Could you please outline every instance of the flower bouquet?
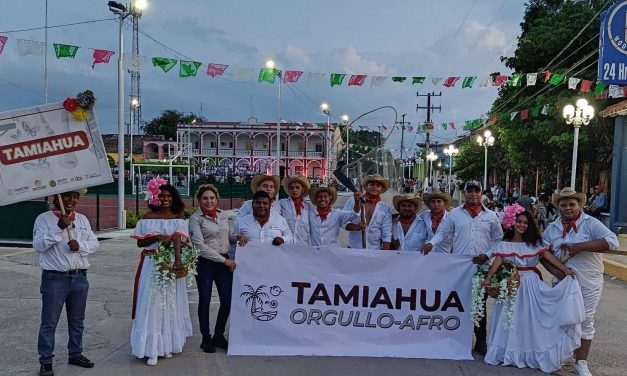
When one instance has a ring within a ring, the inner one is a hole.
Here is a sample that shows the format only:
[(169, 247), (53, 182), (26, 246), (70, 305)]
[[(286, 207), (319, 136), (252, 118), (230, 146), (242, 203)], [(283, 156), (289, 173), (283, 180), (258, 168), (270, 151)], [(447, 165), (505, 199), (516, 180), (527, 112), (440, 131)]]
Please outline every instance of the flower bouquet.
[(173, 266), (175, 259), (174, 241), (166, 241), (160, 243), (156, 253), (149, 256), (154, 260), (155, 273), (153, 274), (162, 282), (174, 281), (175, 279), (187, 277), (192, 277), (196, 275), (196, 267), (197, 259), (199, 254), (197, 249), (186, 243), (181, 243), (181, 261), (184, 267), (181, 269), (174, 269)]
[(490, 297), (494, 298), (500, 303), (506, 304), (507, 308), (503, 313), (505, 318), (504, 324), (508, 329), (511, 325), (513, 316), (516, 295), (520, 280), (518, 272), (515, 266), (509, 262), (504, 262), (490, 280), (490, 285), (485, 289), (481, 285), (488, 273), (487, 264), (478, 265), (472, 280), (472, 319), (476, 327), (485, 315), (485, 306), (483, 304), (486, 292)]

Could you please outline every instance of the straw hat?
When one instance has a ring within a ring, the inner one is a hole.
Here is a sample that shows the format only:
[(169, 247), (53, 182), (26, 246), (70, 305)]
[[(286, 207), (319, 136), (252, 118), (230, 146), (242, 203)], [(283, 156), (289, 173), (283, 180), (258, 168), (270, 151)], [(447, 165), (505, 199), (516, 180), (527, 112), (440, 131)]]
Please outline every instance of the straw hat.
[(421, 200), (420, 199), (420, 195), (417, 194), (407, 193), (406, 194), (396, 195), (393, 198), (393, 205), (397, 212), (400, 212), (399, 207), (400, 209), (400, 204), (405, 201), (413, 203), (415, 205), (416, 209), (419, 209)]
[(424, 204), (428, 207), (431, 199), (438, 198), (443, 200), (446, 208), (450, 207), (451, 203), (451, 198), (450, 194), (443, 192), (440, 191), (436, 189), (433, 189), (433, 190), (423, 193), (422, 198)]
[(558, 193), (553, 194), (552, 198), (552, 202), (554, 206), (558, 207), (560, 199), (569, 198), (573, 198), (577, 200), (579, 204), (579, 206), (583, 208), (583, 207), (586, 202), (586, 195), (580, 192), (576, 192), (573, 188), (569, 187), (564, 188)]
[(269, 180), (273, 181), (276, 189), (276, 194), (278, 195), (280, 184), (280, 178), (279, 176), (260, 174), (255, 176), (254, 176), (251, 181), (251, 189), (253, 193), (257, 191), (260, 184), (264, 181)]
[(303, 192), (302, 196), (304, 196), (308, 195), (309, 191), (310, 191), (311, 185), (309, 181), (306, 177), (302, 176), (296, 176), (292, 177), (285, 177), (282, 182), (283, 188), (286, 193), (288, 192), (289, 185), (295, 182), (301, 184), (303, 188)]
[[(77, 189), (73, 189), (66, 191), (62, 193), (61, 194), (61, 195), (65, 193), (74, 192), (79, 194), (79, 196), (84, 196), (87, 192), (88, 190), (85, 188), (79, 188)], [(57, 194), (53, 195), (56, 196), (56, 195)]]
[(369, 175), (365, 176), (362, 180), (362, 187), (367, 188), (367, 185), (371, 182), (379, 182), (383, 187), (381, 194), (382, 193), (386, 192), (389, 188), (390, 184), (389, 180), (388, 180), (384, 178), (379, 174), (372, 174), (374, 175)]
[(336, 189), (332, 187), (323, 186), (320, 186), (316, 187), (311, 187), (309, 195), (310, 197), (311, 203), (316, 206), (317, 206), (317, 197), (320, 192), (328, 192), (331, 197), (330, 203), (329, 206), (331, 206), (336, 202), (337, 198), (337, 193)]

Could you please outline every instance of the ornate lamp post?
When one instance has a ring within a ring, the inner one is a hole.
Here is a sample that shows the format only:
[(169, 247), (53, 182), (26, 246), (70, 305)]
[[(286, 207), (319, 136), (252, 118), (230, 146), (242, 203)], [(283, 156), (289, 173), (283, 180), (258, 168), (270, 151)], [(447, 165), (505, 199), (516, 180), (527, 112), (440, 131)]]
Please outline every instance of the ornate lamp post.
[(428, 182), (427, 186), (433, 186), (433, 181), (432, 177), (433, 173), (433, 162), (438, 159), (438, 157), (432, 150), (426, 157), (429, 162), (429, 171)]
[(349, 173), (348, 169), (349, 159), (349, 145), (350, 147), (349, 138), (349, 116), (345, 114), (341, 116), (342, 122), (342, 124), (345, 125), (346, 129), (346, 167), (346, 175), (347, 177)]
[(483, 186), (486, 190), (487, 182), (487, 165), (488, 147), (494, 146), (495, 138), (489, 130), (486, 130), (482, 136), (477, 136), (477, 143), (481, 146), (483, 146), (485, 151), (484, 156), (484, 171)]
[(328, 187), (329, 181), (329, 169), (330, 163), (329, 156), (331, 149), (329, 139), (330, 117), (330, 111), (329, 106), (326, 102), (319, 105), (322, 112), (327, 118), (327, 125), (325, 131), (325, 183)]
[(451, 181), (453, 157), (457, 155), (459, 153), (459, 149), (455, 148), (456, 147), (452, 144), (445, 148), (443, 152), (447, 156), (449, 156), (449, 166), (448, 185), (448, 189), (447, 187), (449, 194), (451, 191)]
[(565, 119), (567, 124), (573, 124), (574, 128), (574, 137), (571, 170), (571, 187), (575, 189), (576, 171), (577, 163), (578, 143), (579, 129), (581, 125), (588, 125), (594, 116), (594, 108), (588, 104), (587, 100), (582, 98), (576, 101), (576, 107), (570, 104), (566, 105), (563, 110), (563, 116)]

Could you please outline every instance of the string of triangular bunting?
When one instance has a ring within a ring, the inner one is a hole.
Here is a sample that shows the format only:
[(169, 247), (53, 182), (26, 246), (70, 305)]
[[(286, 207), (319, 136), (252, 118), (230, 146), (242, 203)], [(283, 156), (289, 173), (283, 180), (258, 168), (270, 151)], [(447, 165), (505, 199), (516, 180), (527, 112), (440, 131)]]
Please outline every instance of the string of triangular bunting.
[[(344, 85), (362, 87), (369, 83), (369, 87), (380, 87), (389, 79), (395, 85), (407, 84), (416, 85), (423, 85), (429, 82), (435, 86), (450, 88), (459, 87), (463, 89), (470, 88), (500, 87), (506, 85), (515, 87), (526, 86), (534, 86), (540, 83), (551, 85), (558, 85), (566, 83), (569, 89), (600, 94), (607, 88), (609, 98), (619, 98), (627, 96), (627, 91), (626, 87), (605, 84), (575, 77), (570, 77), (554, 72), (547, 71), (539, 73), (515, 73), (510, 76), (506, 75), (494, 74), (487, 76), (458, 76), (438, 77), (416, 76), (391, 76), (337, 73), (307, 72), (300, 70), (287, 70), (283, 71), (269, 68), (261, 68), (256, 75), (256, 68), (247, 68), (233, 67), (227, 64), (209, 63), (205, 64), (198, 61), (180, 60), (167, 57), (151, 57), (152, 65), (166, 73), (170, 72), (178, 63), (179, 67), (179, 78), (196, 77), (202, 65), (206, 65), (206, 75), (212, 78), (220, 77), (228, 73), (232, 75), (235, 80), (250, 81), (256, 76), (259, 83), (274, 83), (278, 77), (285, 84), (299, 82), (304, 74), (307, 73), (307, 84), (321, 83), (327, 76), (331, 87)], [(45, 48), (45, 42), (22, 39), (16, 39), (17, 51), (20, 56), (37, 55), (43, 55)], [(74, 59), (81, 47), (62, 43), (53, 43), (55, 55), (58, 59), (67, 58)], [(107, 64), (116, 52), (104, 49), (92, 49), (92, 69), (97, 64)], [(137, 72), (142, 70), (147, 57), (129, 54), (125, 54), (124, 59), (128, 66), (129, 71)], [(10, 37), (0, 35), (0, 56)]]

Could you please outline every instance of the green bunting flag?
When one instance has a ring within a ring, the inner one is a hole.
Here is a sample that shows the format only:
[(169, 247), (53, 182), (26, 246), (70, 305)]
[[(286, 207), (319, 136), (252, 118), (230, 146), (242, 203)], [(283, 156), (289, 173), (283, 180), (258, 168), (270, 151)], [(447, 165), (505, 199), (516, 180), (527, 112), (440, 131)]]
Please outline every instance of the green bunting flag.
[(513, 74), (510, 79), (510, 86), (521, 86), (522, 82), (522, 74)]
[(193, 61), (185, 61), (181, 60), (179, 66), (180, 66), (179, 77), (185, 78), (186, 77), (191, 77), (196, 76), (198, 69), (202, 64), (201, 62)]
[(441, 127), (443, 130), (447, 130), (448, 124), (449, 123), (443, 123), (442, 122)]
[(597, 83), (594, 89), (594, 93), (595, 95), (599, 95), (606, 89), (608, 85), (600, 82), (597, 82)]
[(426, 78), (427, 77), (412, 77), (412, 84), (423, 84)]
[(466, 77), (465, 77), (462, 83), (462, 88), (472, 88), (475, 80), (476, 80), (477, 77), (475, 76), (468, 76)]
[(338, 85), (341, 85), (346, 75), (347, 74), (334, 74), (336, 73), (332, 74), (331, 73), (330, 80), (331, 87)]
[(400, 76), (393, 76), (392, 79), (393, 82), (399, 83), (403, 83), (406, 79), (406, 77)]
[(262, 68), (259, 73), (258, 80), (258, 82), (261, 82), (274, 83), (276, 78), (277, 72), (277, 70), (272, 68)]
[(548, 82), (553, 85), (559, 85), (564, 79), (564, 75), (555, 73), (553, 73), (550, 78)]
[(152, 60), (153, 66), (161, 68), (166, 74), (169, 70), (170, 70), (176, 65), (177, 61), (176, 59), (167, 58), (163, 57), (153, 57)]
[(480, 127), (481, 125), (481, 119), (473, 119), (471, 123), (472, 129), (476, 129)]
[(538, 117), (540, 113), (541, 108), (539, 107), (533, 107), (531, 110), (531, 116), (534, 118)]
[(75, 56), (79, 48), (80, 47), (76, 46), (68, 45), (55, 43), (53, 44), (56, 56), (58, 59), (66, 57), (67, 58), (75, 58)]

